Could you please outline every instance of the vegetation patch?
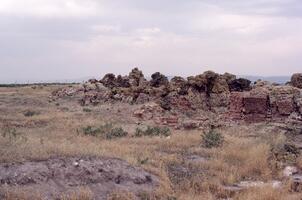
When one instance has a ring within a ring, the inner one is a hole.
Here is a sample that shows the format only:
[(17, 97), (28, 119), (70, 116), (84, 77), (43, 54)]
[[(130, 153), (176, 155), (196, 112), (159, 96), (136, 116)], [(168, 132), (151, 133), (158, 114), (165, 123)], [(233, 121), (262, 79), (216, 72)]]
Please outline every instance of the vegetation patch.
[(97, 137), (101, 137), (105, 139), (112, 139), (124, 137), (128, 135), (128, 132), (126, 131), (121, 127), (116, 127), (112, 124), (111, 123), (107, 123), (98, 127), (94, 127), (90, 126), (84, 127), (82, 130), (84, 134), (84, 135), (88, 135)]
[(92, 112), (92, 110), (88, 108), (83, 108), (83, 112), (88, 112), (86, 113)]
[(156, 127), (147, 126), (146, 128), (136, 128), (135, 135), (135, 137), (150, 136), (150, 137), (157, 136), (164, 136), (166, 137), (171, 135), (171, 130), (167, 127), (160, 127), (156, 126)]
[(211, 130), (203, 135), (202, 136), (202, 143), (204, 147), (209, 148), (218, 147), (222, 145), (224, 140), (224, 138), (221, 133), (217, 132), (213, 129), (211, 129)]
[(37, 115), (41, 114), (40, 113), (36, 111), (30, 110), (28, 110), (23, 113), (25, 117), (31, 117)]

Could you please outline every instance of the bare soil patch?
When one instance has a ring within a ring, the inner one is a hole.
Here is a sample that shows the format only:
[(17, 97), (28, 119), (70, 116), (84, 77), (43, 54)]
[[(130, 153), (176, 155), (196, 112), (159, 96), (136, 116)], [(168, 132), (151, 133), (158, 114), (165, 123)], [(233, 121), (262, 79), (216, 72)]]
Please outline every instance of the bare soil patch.
[(82, 187), (88, 188), (92, 193), (95, 199), (107, 199), (107, 196), (116, 191), (121, 191), (130, 192), (137, 195), (143, 192), (149, 192), (155, 189), (158, 184), (158, 178), (155, 176), (137, 167), (132, 166), (123, 160), (110, 158), (97, 158), (91, 157), (79, 158), (73, 157), (71, 158), (55, 158), (42, 161), (34, 161), (19, 163), (6, 163), (0, 164), (0, 188), (4, 190), (4, 189), (16, 187), (26, 190), (31, 189), (41, 195), (43, 199), (55, 199), (66, 193), (75, 191)]

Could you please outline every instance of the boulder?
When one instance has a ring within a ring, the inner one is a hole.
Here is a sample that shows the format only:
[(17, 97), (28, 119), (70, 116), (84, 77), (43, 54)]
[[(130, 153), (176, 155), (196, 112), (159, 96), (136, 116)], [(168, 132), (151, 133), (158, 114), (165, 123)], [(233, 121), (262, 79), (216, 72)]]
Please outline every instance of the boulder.
[(179, 95), (187, 95), (188, 93), (188, 86), (187, 82), (184, 78), (177, 76), (176, 76), (172, 78), (170, 82), (171, 89), (172, 91), (176, 91)]
[(152, 73), (151, 78), (152, 78), (150, 82), (151, 86), (154, 87), (166, 86), (169, 82), (167, 77), (164, 75), (158, 72), (157, 72), (153, 74)]
[(219, 76), (220, 75), (216, 73), (211, 71), (207, 71), (202, 74), (198, 75), (194, 77), (195, 76), (188, 77), (188, 84), (197, 91), (200, 92), (204, 92), (209, 95), (211, 93), (216, 81), (216, 80)]
[(88, 82), (92, 84), (98, 83), (98, 80), (94, 79), (89, 79)]
[(219, 90), (216, 91), (216, 88), (218, 88), (220, 84), (218, 80), (219, 78), (219, 74), (216, 73), (212, 71), (207, 71), (203, 73), (204, 78), (205, 76), (206, 82), (206, 93), (209, 95), (212, 91), (213, 93), (213, 87), (215, 91), (216, 92), (218, 92)]
[(222, 76), (223, 80), (224, 78), (228, 84), (229, 84), (236, 79), (236, 75), (231, 74), (226, 72), (226, 74), (225, 72)]
[(105, 75), (100, 82), (103, 83), (104, 86), (110, 88), (118, 87), (117, 86), (117, 81), (115, 75), (111, 73), (109, 73)]
[(132, 85), (130, 85), (130, 81), (129, 77), (125, 76), (118, 75), (118, 77), (116, 79), (116, 83), (118, 87), (128, 88)]
[(138, 68), (134, 68), (129, 74), (129, 81), (131, 86), (139, 86), (143, 84), (145, 81), (146, 83), (146, 78), (145, 80), (144, 75)]
[(302, 73), (295, 73), (297, 74), (293, 74), (291, 78), (291, 82), (292, 86), (302, 89)]
[(237, 79), (236, 79), (230, 82), (229, 85), (230, 91), (234, 91), (241, 92), (250, 90), (251, 88), (250, 83), (251, 85), (251, 81), (247, 79), (241, 78)]
[(227, 80), (222, 76), (219, 76), (211, 83), (212, 85), (211, 93), (213, 93), (217, 94), (222, 93), (229, 92), (229, 88)]
[(95, 83), (93, 84), (89, 82), (85, 83), (82, 85), (84, 89), (84, 93), (85, 92), (93, 90), (97, 90), (97, 85)]
[(205, 92), (206, 90), (206, 86), (207, 82), (206, 78), (202, 75), (199, 75), (195, 76), (191, 76), (187, 78), (188, 82), (188, 85), (194, 89), (196, 91), (201, 92)]
[(270, 87), (273, 85), (268, 81), (258, 80), (254, 83), (253, 88), (264, 87)]

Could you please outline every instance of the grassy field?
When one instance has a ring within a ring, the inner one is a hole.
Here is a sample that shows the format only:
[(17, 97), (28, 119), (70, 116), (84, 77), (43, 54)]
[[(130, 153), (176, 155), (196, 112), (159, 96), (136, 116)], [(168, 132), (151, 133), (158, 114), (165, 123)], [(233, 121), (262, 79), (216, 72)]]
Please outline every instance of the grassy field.
[[(237, 125), (218, 128), (214, 130), (219, 135), (208, 140), (215, 140), (214, 144), (206, 145), (204, 136), (205, 132), (201, 130), (184, 131), (171, 129), (171, 136), (146, 136), (136, 137), (136, 129), (142, 125), (156, 126), (151, 122), (142, 122), (139, 126), (137, 120), (131, 115), (138, 105), (128, 105), (119, 103), (87, 107), (81, 107), (76, 99), (66, 98), (53, 102), (49, 101), (49, 94), (55, 89), (63, 86), (50, 85), (35, 87), (0, 87), (0, 126), (1, 130), (0, 143), (0, 162), (4, 163), (43, 160), (56, 157), (75, 156), (102, 156), (118, 158), (125, 160), (133, 165), (141, 167), (156, 175), (160, 178), (160, 186), (154, 193), (140, 198), (145, 199), (164, 199), (197, 200), (226, 199), (230, 197), (236, 200), (248, 200), (252, 199), (267, 200), (301, 200), (302, 193), (293, 192), (290, 187), (290, 182), (282, 178), (282, 170), (287, 165), (294, 165), (302, 167), (302, 160), (299, 155), (285, 153), (284, 148), (288, 138), (281, 131), (267, 124), (243, 125)], [(227, 186), (246, 180), (268, 182), (272, 180), (283, 180), (283, 188), (275, 189), (271, 186), (261, 187), (253, 187), (234, 194), (224, 188)], [(107, 138), (102, 135), (103, 125), (110, 124), (128, 133), (122, 137)], [(63, 197), (61, 199), (92, 199), (89, 189), (83, 189), (76, 194)], [(6, 199), (26, 199), (26, 193), (17, 190), (6, 193)], [(107, 199), (133, 199), (133, 194), (113, 193)], [(221, 140), (216, 146), (217, 137)]]

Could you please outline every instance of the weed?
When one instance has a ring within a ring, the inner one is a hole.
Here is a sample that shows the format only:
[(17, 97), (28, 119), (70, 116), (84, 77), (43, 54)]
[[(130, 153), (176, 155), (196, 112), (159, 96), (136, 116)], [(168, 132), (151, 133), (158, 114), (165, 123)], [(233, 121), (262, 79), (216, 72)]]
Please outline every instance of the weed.
[(154, 127), (146, 126), (148, 127), (144, 129), (137, 127), (135, 133), (135, 137), (149, 136), (153, 137), (151, 136), (164, 136), (166, 137), (171, 135), (171, 132), (169, 128), (167, 127), (157, 127), (159, 126)]
[(88, 127), (84, 127), (83, 130), (84, 135), (97, 136), (101, 133), (101, 129), (100, 128), (96, 128), (91, 126), (86, 126)]
[(24, 114), (25, 117), (31, 117), (35, 115), (38, 115), (40, 113), (35, 111), (29, 110), (27, 111), (25, 111)]
[(149, 159), (148, 157), (144, 158), (138, 157), (137, 161), (139, 165), (143, 165), (148, 163)]
[(131, 200), (136, 199), (133, 194), (125, 191), (116, 191), (112, 192), (112, 193), (108, 195), (107, 199), (110, 200)]
[(92, 110), (88, 108), (83, 108), (83, 112), (92, 112)]
[(128, 135), (128, 131), (127, 133), (123, 128), (119, 127), (115, 127), (111, 124), (110, 123), (106, 123), (106, 124), (99, 126), (101, 127), (96, 127), (88, 126), (83, 128), (83, 131), (84, 135), (97, 136), (99, 136), (106, 139), (111, 139), (124, 137)]
[(61, 200), (94, 200), (93, 195), (90, 189), (86, 188), (80, 188), (79, 190), (74, 192), (70, 194), (60, 196), (62, 197), (58, 199)]
[(128, 135), (128, 132), (124, 131), (123, 128), (119, 127), (117, 128), (113, 128), (108, 132), (106, 134), (106, 139), (111, 139), (124, 137)]
[(202, 142), (204, 147), (209, 148), (217, 147), (221, 146), (224, 140), (223, 135), (222, 137), (221, 133), (217, 132), (213, 129), (211, 129), (211, 130), (203, 135), (202, 136)]

